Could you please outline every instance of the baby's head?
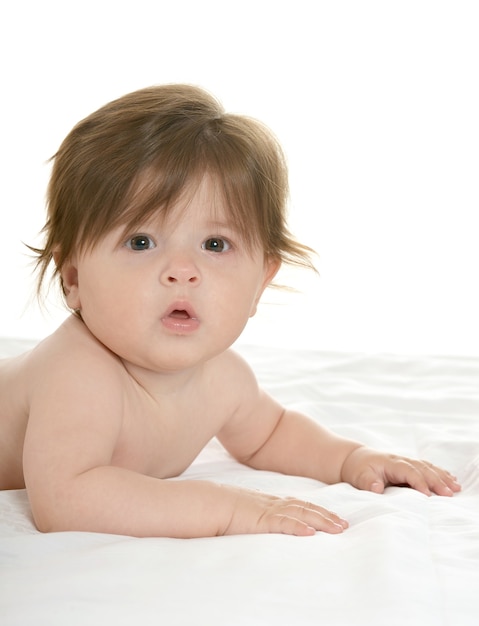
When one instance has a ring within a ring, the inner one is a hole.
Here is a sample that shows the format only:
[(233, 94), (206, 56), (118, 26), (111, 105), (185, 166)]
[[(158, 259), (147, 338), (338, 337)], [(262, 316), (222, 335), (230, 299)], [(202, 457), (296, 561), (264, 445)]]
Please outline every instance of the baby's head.
[(65, 139), (56, 154), (48, 190), (48, 216), (44, 231), (46, 238), (44, 248), (36, 249), (40, 291), (48, 267), (54, 258), (54, 275), (60, 278), (63, 265), (75, 253), (96, 245), (108, 232), (123, 225), (127, 230), (160, 213), (165, 216), (184, 192), (195, 187), (206, 173), (214, 180), (234, 225), (248, 246), (261, 246), (266, 256), (290, 263), (312, 267), (309, 255), (311, 250), (296, 241), (289, 233), (286, 223), (286, 204), (288, 192), (287, 170), (282, 150), (271, 132), (262, 123), (247, 117), (225, 113), (222, 107), (211, 95), (199, 88), (187, 85), (166, 85), (147, 88), (126, 95), (104, 106), (77, 124)]

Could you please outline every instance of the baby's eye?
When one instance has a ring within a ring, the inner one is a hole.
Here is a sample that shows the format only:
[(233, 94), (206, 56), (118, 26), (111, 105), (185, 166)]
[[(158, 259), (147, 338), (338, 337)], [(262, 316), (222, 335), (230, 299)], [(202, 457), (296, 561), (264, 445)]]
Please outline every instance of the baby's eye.
[(215, 252), (224, 252), (230, 249), (231, 245), (226, 239), (219, 237), (211, 237), (203, 242), (202, 247), (205, 250)]
[(142, 251), (151, 249), (156, 247), (155, 242), (147, 235), (140, 234), (132, 237), (125, 243), (127, 247), (134, 251)]

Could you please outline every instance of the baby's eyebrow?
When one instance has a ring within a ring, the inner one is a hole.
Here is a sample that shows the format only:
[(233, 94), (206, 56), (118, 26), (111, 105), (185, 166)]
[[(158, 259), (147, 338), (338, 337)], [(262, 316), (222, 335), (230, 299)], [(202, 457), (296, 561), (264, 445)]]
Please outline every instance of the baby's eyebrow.
[(235, 232), (238, 230), (234, 223), (232, 222), (223, 221), (215, 220), (210, 220), (205, 222), (205, 226), (212, 229), (227, 229)]

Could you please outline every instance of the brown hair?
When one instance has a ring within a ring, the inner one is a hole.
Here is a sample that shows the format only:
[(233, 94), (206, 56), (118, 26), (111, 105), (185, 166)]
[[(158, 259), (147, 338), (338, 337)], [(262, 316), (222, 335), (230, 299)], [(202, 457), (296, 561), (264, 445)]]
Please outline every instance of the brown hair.
[(280, 259), (285, 262), (314, 268), (310, 258), (311, 249), (297, 242), (288, 231), (286, 224), (286, 204), (288, 192), (287, 169), (281, 148), (269, 129), (256, 120), (243, 116), (225, 113), (219, 102), (201, 88), (187, 85), (164, 85), (146, 88), (126, 95), (107, 104), (77, 124), (64, 140), (55, 156), (47, 197), (47, 220), (43, 230), (46, 240), (43, 248), (34, 248), (39, 275), (38, 288), (39, 293), (48, 268), (55, 254), (54, 277), (60, 275), (63, 265), (77, 249), (95, 245), (107, 233), (121, 224), (130, 227), (148, 218), (161, 209), (166, 213), (188, 185), (208, 172), (217, 181), (236, 227), (248, 245), (262, 245), (266, 255)]

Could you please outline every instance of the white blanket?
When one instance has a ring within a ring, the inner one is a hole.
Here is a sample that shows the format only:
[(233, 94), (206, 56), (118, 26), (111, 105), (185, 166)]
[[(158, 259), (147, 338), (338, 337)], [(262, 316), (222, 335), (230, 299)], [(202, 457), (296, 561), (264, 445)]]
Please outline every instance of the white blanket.
[[(243, 347), (239, 350), (248, 358), (263, 385), (282, 402), (303, 411), (341, 433), (377, 447), (428, 459), (449, 469), (462, 481), (463, 491), (452, 498), (426, 497), (408, 488), (388, 488), (384, 496), (358, 491), (345, 484), (326, 486), (311, 480), (252, 470), (233, 461), (214, 439), (183, 476), (236, 484), (273, 493), (299, 496), (337, 511), (350, 520), (351, 527), (339, 537), (320, 533), (308, 538), (274, 535), (240, 536), (185, 540), (156, 538), (144, 539), (87, 533), (41, 534), (34, 528), (25, 491), (0, 492), (0, 622), (2, 626), (147, 625), (249, 626), (270, 624), (290, 626), (313, 625), (382, 626), (394, 624), (472, 626), (479, 624), (479, 358), (379, 356)], [(0, 356), (17, 352), (24, 344), (0, 341)]]

